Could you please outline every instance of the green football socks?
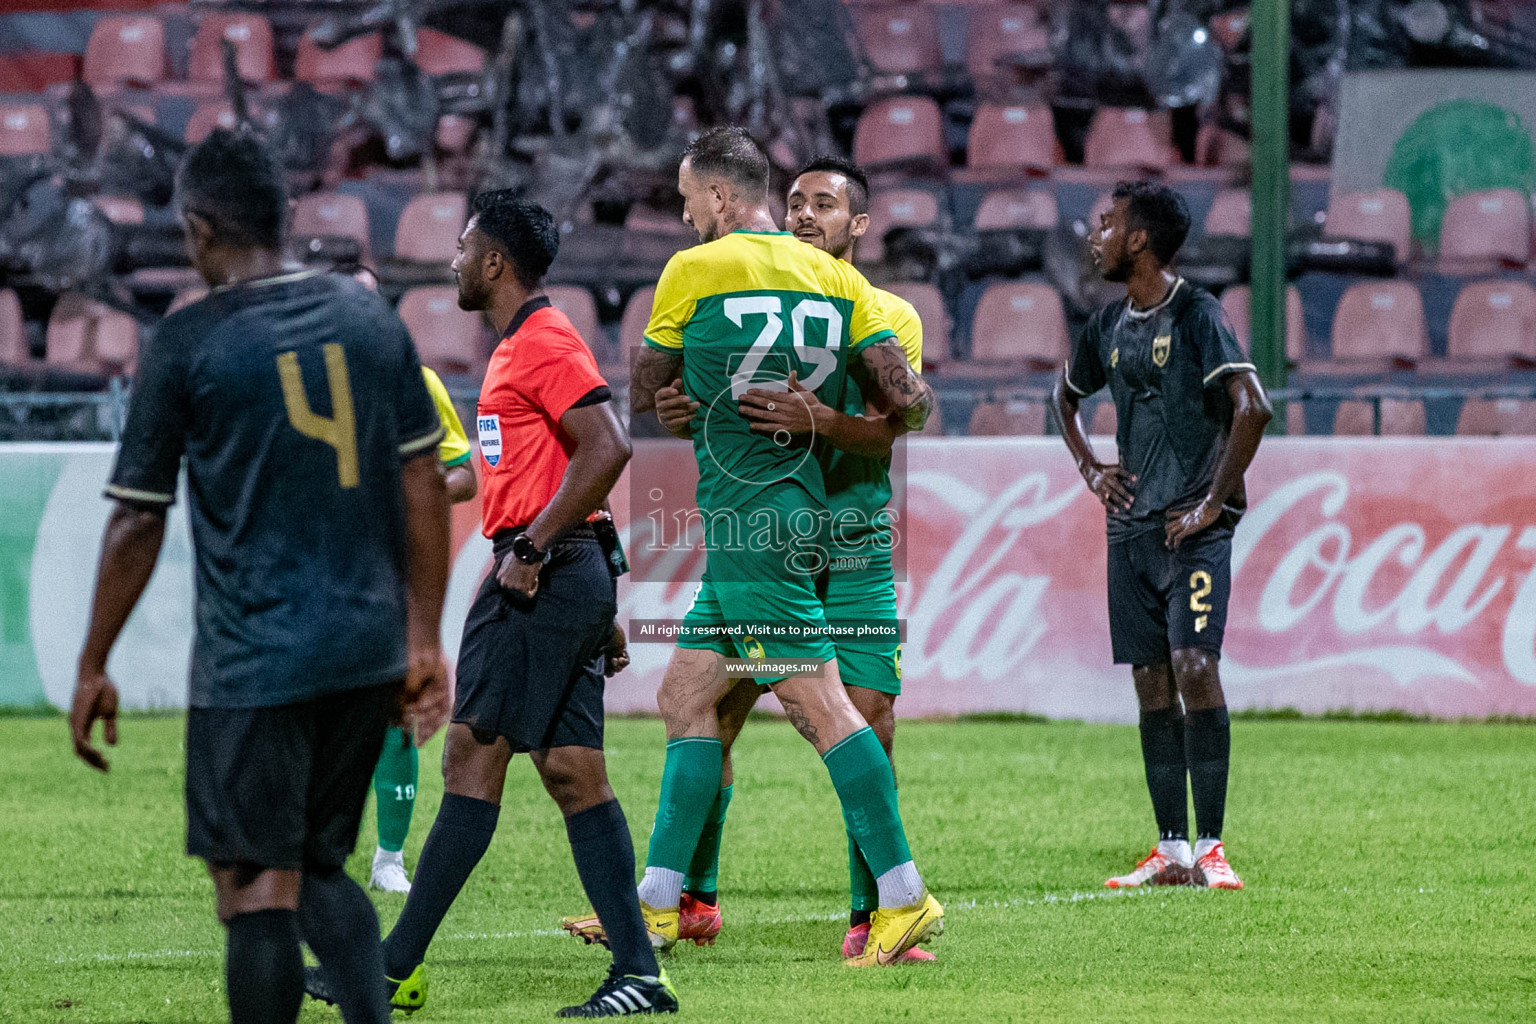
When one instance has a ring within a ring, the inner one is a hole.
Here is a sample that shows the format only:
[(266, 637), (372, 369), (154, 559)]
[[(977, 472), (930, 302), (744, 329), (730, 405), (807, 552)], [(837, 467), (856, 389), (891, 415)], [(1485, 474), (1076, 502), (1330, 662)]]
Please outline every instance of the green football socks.
[(392, 853), (402, 851), (410, 826), (416, 795), (419, 761), (417, 748), (402, 728), (393, 727), (387, 730), (384, 745), (373, 776), (373, 783), (376, 799), (378, 844), (381, 849)]
[(824, 754), (823, 759), (841, 802), (848, 834), (855, 840), (871, 873), (877, 878), (893, 868), (910, 862), (912, 858), (898, 810), (895, 780), (889, 760), (872, 729), (866, 726), (843, 739)]
[(683, 737), (668, 742), (655, 825), (650, 841), (644, 877), (639, 886), (640, 899), (651, 907), (666, 908), (678, 906), (683, 881), (718, 793), (723, 760), (721, 742), (714, 737)]
[(693, 893), (711, 894), (717, 892), (719, 856), (724, 825), (732, 795), (733, 786), (726, 786), (719, 789), (708, 815), (685, 876), (684, 890)]
[(873, 911), (879, 907), (878, 889), (877, 882), (851, 832), (848, 836), (850, 892), (850, 909), (856, 913)]

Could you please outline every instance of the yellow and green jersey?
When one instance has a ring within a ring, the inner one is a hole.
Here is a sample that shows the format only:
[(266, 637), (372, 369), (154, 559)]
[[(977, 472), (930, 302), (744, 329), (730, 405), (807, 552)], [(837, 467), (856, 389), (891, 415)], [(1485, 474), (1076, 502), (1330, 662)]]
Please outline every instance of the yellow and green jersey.
[(692, 426), (700, 476), (696, 501), (702, 511), (741, 507), (764, 489), (785, 481), (799, 484), (819, 505), (826, 497), (819, 460), (809, 437), (775, 439), (752, 431), (738, 409), (739, 398), (753, 388), (783, 391), (790, 372), (823, 403), (842, 409), (856, 389), (847, 375), (852, 355), (867, 344), (895, 336), (885, 304), (859, 271), (785, 232), (736, 232), (672, 256), (659, 279), (644, 341), (655, 349), (683, 354), (683, 390), (701, 404)]
[(423, 365), (422, 372), (430, 395), (444, 430), (443, 440), (438, 445), (439, 459), (444, 466), (451, 468), (468, 462), (471, 456), (471, 449), (464, 429), (445, 386), (435, 371)]
[[(888, 521), (880, 514), (891, 499), (890, 460), (845, 452), (823, 442), (819, 447), (820, 460), (832, 519), (833, 548), (859, 548), (868, 537), (887, 547)], [(914, 307), (901, 297), (881, 289), (874, 289), (885, 320), (891, 326), (913, 370), (922, 372), (922, 323)], [(865, 394), (873, 393), (874, 387), (862, 362), (856, 361), (849, 367), (851, 387), (847, 387), (840, 410), (851, 416), (863, 416), (866, 411)]]

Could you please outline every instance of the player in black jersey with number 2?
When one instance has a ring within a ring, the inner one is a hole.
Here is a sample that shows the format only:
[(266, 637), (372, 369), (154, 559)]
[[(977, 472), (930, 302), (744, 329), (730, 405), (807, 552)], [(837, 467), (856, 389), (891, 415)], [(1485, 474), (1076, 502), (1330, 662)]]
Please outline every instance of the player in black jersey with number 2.
[[(1191, 220), (1181, 196), (1162, 185), (1121, 182), (1091, 240), (1095, 261), (1107, 281), (1126, 283), (1128, 297), (1097, 312), (1083, 328), (1051, 402), (1064, 438), (1087, 484), (1107, 509), (1109, 610), (1114, 662), (1132, 665), (1146, 775), (1159, 831), (1159, 843), (1130, 873), (1107, 880), (1109, 888), (1192, 882), (1214, 888), (1242, 889), (1221, 845), (1230, 749), (1230, 728), (1218, 668), (1228, 602), (1232, 532), (1246, 505), (1243, 478), (1272, 414), (1266, 395), (1215, 297), (1179, 277), (1171, 267)], [(1117, 412), (1117, 463), (1097, 462), (1079, 416), (1079, 402), (1108, 385)], [(1193, 851), (1189, 843), (1186, 774), (1191, 782), (1198, 834)]]

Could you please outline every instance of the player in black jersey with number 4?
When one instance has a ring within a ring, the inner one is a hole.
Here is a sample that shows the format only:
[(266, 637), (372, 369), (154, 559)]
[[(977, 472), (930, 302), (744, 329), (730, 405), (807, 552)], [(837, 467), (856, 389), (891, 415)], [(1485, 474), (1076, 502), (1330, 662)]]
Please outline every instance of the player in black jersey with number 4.
[(377, 916), (364, 891), (344, 873), (388, 726), (400, 721), (423, 743), (447, 718), (449, 697), (438, 629), (448, 570), (448, 505), (436, 451), (444, 433), (406, 329), (386, 303), (353, 280), (293, 264), (284, 253), (287, 203), (281, 166), (254, 136), (217, 130), (188, 154), (177, 178), (178, 203), (192, 263), (212, 289), (206, 298), (164, 319), (142, 355), (108, 496), (118, 503), (108, 523), (70, 721), (76, 755), (103, 772), (109, 766), (91, 740), (92, 723), (103, 719), (107, 744), (116, 743), (117, 692), (105, 674), (110, 648), (152, 575), (184, 458), (198, 583), (186, 737), (187, 852), (207, 862), (226, 934), (226, 984), (232, 1024), (292, 1024), (304, 995), (300, 933), (333, 976), (348, 1024), (387, 1024), (390, 1013)]
[[(1234, 527), (1246, 506), (1243, 478), (1272, 414), (1267, 397), (1215, 297), (1179, 277), (1170, 266), (1188, 232), (1190, 218), (1181, 196), (1164, 186), (1121, 182), (1091, 241), (1095, 261), (1107, 281), (1126, 283), (1127, 299), (1102, 308), (1084, 327), (1051, 399), (1063, 436), (1086, 482), (1107, 509), (1109, 610), (1114, 662), (1133, 665), (1145, 769), (1160, 835), (1157, 847), (1128, 874), (1107, 880), (1110, 888), (1193, 882), (1215, 888), (1242, 889), (1221, 845), (1230, 749), (1229, 721), (1218, 672), (1230, 584), (1231, 541)], [(1079, 413), (1080, 400), (1108, 385), (1117, 413), (1118, 463), (1100, 464), (1088, 443)], [(1189, 844), (1186, 773), (1191, 783), (1198, 834), (1193, 851)]]

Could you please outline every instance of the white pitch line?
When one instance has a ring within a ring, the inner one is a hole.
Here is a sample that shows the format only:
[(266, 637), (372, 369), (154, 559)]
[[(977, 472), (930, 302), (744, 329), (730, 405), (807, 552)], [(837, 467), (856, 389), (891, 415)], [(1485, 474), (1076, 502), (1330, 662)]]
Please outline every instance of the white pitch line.
[[(986, 901), (968, 900), (947, 904), (945, 910), (1002, 909), (1071, 903), (1112, 898), (1125, 898), (1146, 894), (1147, 890), (1133, 889), (1108, 891), (1074, 892), (1066, 895), (1050, 894), (1034, 898), (1022, 898), (1005, 901)], [(56, 958), (53, 963), (104, 962), (222, 956), (222, 949), (185, 950), (133, 951), (122, 953), (102, 953)], [(563, 929), (538, 929), (534, 930), (487, 933), (463, 933), (436, 937), (436, 941), (498, 941), (567, 936)], [(756, 919), (749, 917), (744, 920), (744, 924), (775, 925), (842, 920), (846, 917), (845, 911), (827, 914), (801, 915)]]

